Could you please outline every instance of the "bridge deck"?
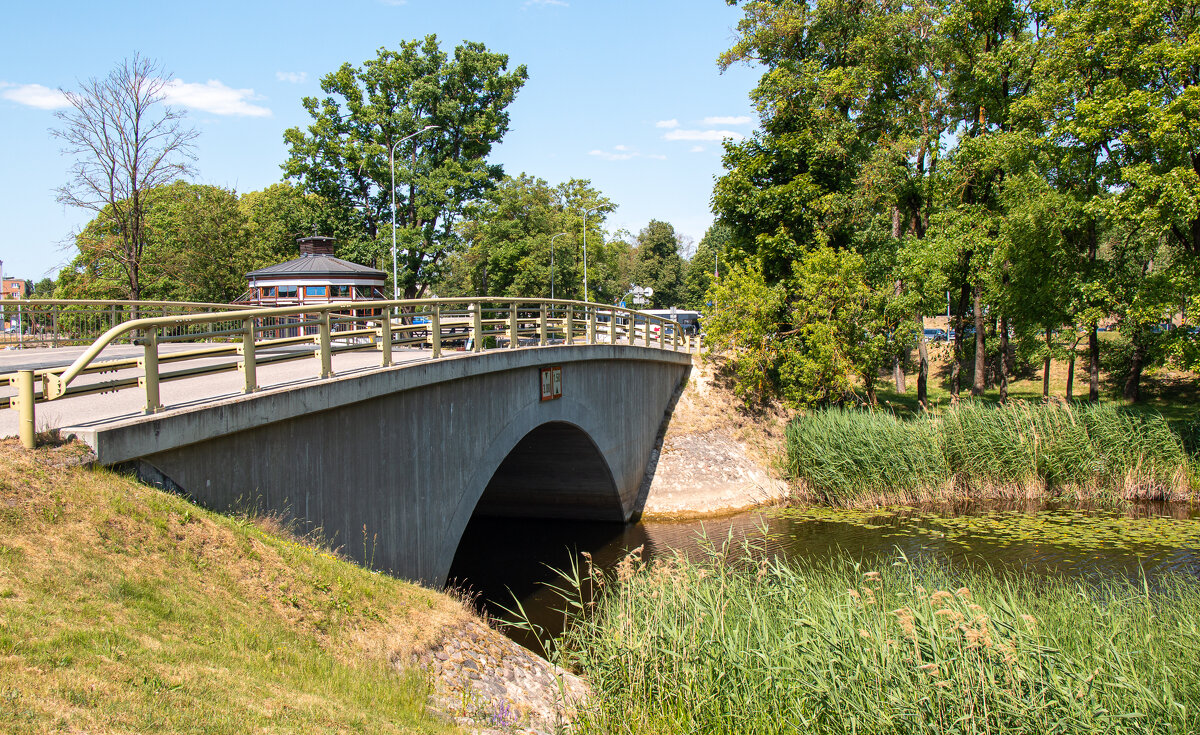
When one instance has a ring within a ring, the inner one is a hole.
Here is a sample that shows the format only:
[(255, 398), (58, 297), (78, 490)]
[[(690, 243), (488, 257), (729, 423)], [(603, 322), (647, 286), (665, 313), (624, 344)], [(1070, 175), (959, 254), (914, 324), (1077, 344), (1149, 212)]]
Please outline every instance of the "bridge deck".
[[(82, 395), (36, 405), (36, 429), (40, 431), (70, 427), (95, 427), (144, 415), (145, 393), (137, 387), (105, 393)], [(242, 395), (242, 377), (236, 370), (161, 383), (161, 400), (166, 411), (213, 402)], [(314, 354), (313, 359), (300, 359), (283, 362), (260, 364), (257, 368), (257, 380), (262, 391), (292, 387), (318, 381), (319, 363)], [(0, 351), (0, 374), (25, 369), (36, 370), (69, 365), (85, 347)], [(332, 358), (335, 375), (346, 375), (380, 368), (380, 353), (372, 350), (337, 353)], [(427, 349), (408, 349), (396, 347), (393, 351), (393, 365), (411, 364), (430, 360), (431, 352)], [(75, 385), (91, 384), (122, 377), (136, 377), (142, 373), (136, 367), (115, 372), (80, 376)], [(97, 360), (111, 360), (140, 357), (143, 348), (127, 345), (113, 345), (106, 349)], [(16, 409), (0, 410), (0, 437), (17, 435), (18, 417)], [(237, 357), (225, 356), (188, 361), (187, 367), (236, 363)], [(311, 345), (272, 350), (259, 350), (259, 359), (282, 352), (313, 352)], [(194, 344), (160, 345), (160, 355), (196, 348)], [(461, 359), (474, 353), (444, 350), (441, 359)], [(13, 396), (16, 388), (0, 387), (0, 396)]]

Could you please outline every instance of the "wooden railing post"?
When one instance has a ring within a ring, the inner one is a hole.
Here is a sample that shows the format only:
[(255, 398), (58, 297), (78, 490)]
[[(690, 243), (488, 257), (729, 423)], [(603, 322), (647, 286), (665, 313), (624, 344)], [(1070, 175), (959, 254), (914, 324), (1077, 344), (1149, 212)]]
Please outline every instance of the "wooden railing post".
[(381, 367), (390, 367), (393, 363), (392, 348), (393, 344), (392, 329), (392, 318), (390, 310), (381, 310), (381, 318), (380, 345), (382, 354), (381, 361)]
[(19, 370), (17, 384), (18, 391), (17, 404), (19, 420), (18, 433), (22, 446), (27, 449), (34, 449), (36, 444), (35, 417), (34, 370)]
[(432, 359), (438, 359), (441, 355), (441, 333), (440, 304), (434, 304), (431, 310), (430, 321), (430, 337), (432, 352)]
[(153, 327), (147, 330), (142, 340), (144, 351), (139, 367), (143, 370), (143, 376), (138, 380), (145, 391), (146, 400), (144, 410), (145, 414), (153, 414), (163, 409), (160, 399), (160, 391), (157, 346), (157, 328)]
[(258, 388), (256, 376), (256, 350), (255, 346), (256, 330), (253, 319), (246, 319), (243, 323), (242, 341), (239, 350), (243, 360), (237, 365), (243, 377), (243, 392), (247, 394), (255, 392)]
[(585, 306), (588, 316), (586, 338), (588, 344), (596, 344), (597, 318), (596, 308), (593, 306)]
[(519, 347), (518, 303), (514, 300), (510, 307), (509, 332), (510, 348), (515, 349)]
[(573, 305), (568, 304), (565, 308), (564, 323), (564, 336), (565, 344), (569, 345), (573, 345), (573, 330), (574, 314)]
[(320, 374), (320, 378), (325, 379), (333, 376), (332, 363), (331, 336), (331, 316), (328, 309), (321, 312), (318, 337), (319, 341)]
[(548, 342), (548, 325), (547, 304), (543, 302), (539, 306), (539, 346), (545, 346)]
[(469, 305), (472, 315), (472, 340), (474, 353), (483, 351), (482, 338), (482, 306), (481, 302), (475, 302)]

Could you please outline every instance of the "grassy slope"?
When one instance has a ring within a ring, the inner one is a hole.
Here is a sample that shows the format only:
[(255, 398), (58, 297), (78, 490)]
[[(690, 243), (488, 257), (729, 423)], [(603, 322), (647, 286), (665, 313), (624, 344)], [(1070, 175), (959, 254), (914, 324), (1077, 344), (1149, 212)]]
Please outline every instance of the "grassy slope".
[(466, 615), (461, 605), (444, 595), (365, 570), (286, 536), (267, 533), (261, 525), (206, 512), (187, 502), (107, 472), (54, 465), (78, 446), (39, 450), (36, 457), (17, 449), (12, 441), (0, 443), (0, 732), (86, 731), (93, 733), (156, 732), (441, 732), (449, 729), (424, 712), (428, 682), (415, 675), (401, 675), (393, 664)]

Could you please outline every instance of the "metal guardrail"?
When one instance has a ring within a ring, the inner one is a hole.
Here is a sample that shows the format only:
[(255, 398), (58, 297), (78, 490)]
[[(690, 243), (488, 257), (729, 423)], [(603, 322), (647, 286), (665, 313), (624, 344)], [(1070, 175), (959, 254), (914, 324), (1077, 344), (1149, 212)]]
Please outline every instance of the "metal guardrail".
[[(379, 350), (381, 368), (393, 365), (393, 348), (429, 346), (431, 360), (440, 358), (444, 347), (459, 347), (474, 352), (556, 344), (626, 344), (692, 352), (693, 340), (672, 320), (625, 308), (570, 300), (450, 298), (333, 303), (290, 307), (234, 309), (134, 319), (115, 324), (96, 339), (70, 366), (40, 370), (23, 370), (0, 376), (18, 391), (8, 404), (19, 410), (19, 435), (23, 445), (31, 449), (35, 445), (34, 408), (36, 403), (136, 387), (145, 391), (145, 414), (161, 412), (160, 383), (235, 370), (242, 374), (244, 394), (258, 391), (257, 367), (297, 359), (318, 359), (317, 379), (333, 378), (332, 355), (346, 351)], [(105, 348), (117, 343), (133, 343), (143, 347), (142, 357), (111, 360), (97, 360)], [(80, 375), (133, 370), (142, 374), (74, 385)], [(198, 342), (194, 349), (160, 354), (160, 345), (178, 342)], [(178, 369), (163, 369), (165, 365), (202, 360), (206, 363)], [(210, 358), (235, 357), (234, 361), (213, 363)]]
[[(140, 318), (175, 316), (220, 312), (253, 308), (248, 306), (197, 302), (98, 300), (4, 299), (0, 302), (0, 319), (4, 320), (0, 333), (0, 347), (32, 348), (88, 345), (108, 330), (130, 320)], [(187, 329), (186, 325), (181, 325), (178, 330)]]

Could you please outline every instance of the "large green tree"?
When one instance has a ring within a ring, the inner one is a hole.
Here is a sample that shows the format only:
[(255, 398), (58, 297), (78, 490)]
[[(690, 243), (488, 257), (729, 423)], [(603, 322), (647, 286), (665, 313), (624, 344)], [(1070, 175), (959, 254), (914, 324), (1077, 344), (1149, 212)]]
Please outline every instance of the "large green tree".
[[(177, 182), (142, 192), (144, 213), (141, 228), (142, 253), (139, 265), (139, 294), (142, 299), (227, 303), (238, 297), (246, 288), (245, 274), (252, 265), (246, 245), (246, 222), (235, 193), (225, 188)], [(128, 298), (128, 275), (125, 245), (108, 210), (104, 210), (75, 237), (78, 252), (71, 264), (60, 273), (57, 295), (69, 298)]]
[(347, 63), (320, 81), (325, 98), (307, 97), (302, 102), (313, 121), (306, 130), (291, 128), (284, 133), (291, 157), (283, 166), (285, 173), (335, 208), (345, 229), (358, 235), (339, 251), (358, 261), (381, 267), (390, 265), (392, 199), (395, 194), (398, 253), (398, 285), (405, 298), (415, 297), (426, 289), (458, 242), (456, 227), (468, 204), (483, 197), (502, 176), (501, 166), (487, 162), (493, 145), (500, 141), (509, 128), (508, 107), (528, 77), (524, 65), (508, 70), (509, 56), (489, 51), (483, 44), (468, 41), (456, 47), (452, 55), (442, 51), (434, 34), (423, 39), (403, 42), (397, 50), (380, 49), (377, 56), (356, 68)]
[(448, 259), (442, 278), (435, 286), (442, 295), (550, 296), (552, 279), (555, 298), (582, 299), (584, 280), (583, 246), (586, 238), (589, 295), (593, 300), (610, 301), (624, 276), (622, 254), (629, 248), (622, 239), (607, 240), (603, 228), (606, 216), (616, 207), (587, 181), (575, 179), (553, 186), (542, 179), (523, 174), (514, 178), (508, 178), (468, 208), (458, 230), (463, 245)]
[(683, 261), (679, 253), (681, 242), (672, 225), (664, 221), (652, 220), (636, 236), (636, 257), (633, 272), (633, 284), (654, 289), (648, 307), (660, 309), (680, 305), (681, 292), (683, 281)]

